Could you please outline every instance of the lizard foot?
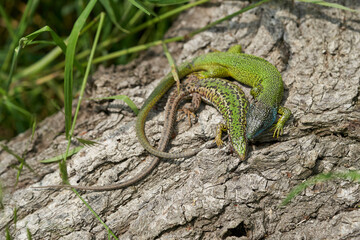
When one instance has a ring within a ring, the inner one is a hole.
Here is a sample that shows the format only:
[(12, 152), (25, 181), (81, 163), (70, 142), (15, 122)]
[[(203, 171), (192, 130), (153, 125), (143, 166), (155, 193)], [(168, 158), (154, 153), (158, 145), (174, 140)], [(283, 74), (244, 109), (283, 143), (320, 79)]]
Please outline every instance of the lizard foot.
[(192, 126), (191, 121), (191, 116), (195, 118), (196, 120), (196, 116), (194, 112), (189, 109), (185, 107), (180, 109), (177, 111), (181, 111), (183, 112), (181, 118), (187, 117), (188, 119), (189, 125), (189, 129)]
[(274, 125), (273, 126), (271, 129), (272, 132), (274, 129), (273, 137), (276, 138), (274, 137), (279, 138), (283, 133), (283, 128), (284, 128), (283, 124), (279, 123), (278, 123)]

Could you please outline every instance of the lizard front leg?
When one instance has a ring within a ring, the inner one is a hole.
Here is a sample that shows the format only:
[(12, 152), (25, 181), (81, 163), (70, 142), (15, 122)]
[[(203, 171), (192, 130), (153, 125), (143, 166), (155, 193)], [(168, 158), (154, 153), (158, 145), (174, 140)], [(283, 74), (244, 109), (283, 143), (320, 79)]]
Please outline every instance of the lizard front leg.
[(291, 116), (291, 112), (288, 108), (281, 106), (278, 109), (278, 114), (282, 115), (281, 116), (276, 124), (274, 128), (275, 128), (274, 132), (273, 137), (278, 137), (283, 134), (283, 129), (286, 122), (290, 117)]

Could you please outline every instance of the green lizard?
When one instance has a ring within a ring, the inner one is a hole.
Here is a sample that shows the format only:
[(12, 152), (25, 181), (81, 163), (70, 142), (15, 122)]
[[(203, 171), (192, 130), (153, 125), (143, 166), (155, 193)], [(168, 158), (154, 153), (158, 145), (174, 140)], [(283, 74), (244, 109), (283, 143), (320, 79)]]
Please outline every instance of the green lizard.
[[(275, 67), (267, 61), (259, 57), (241, 53), (241, 45), (232, 46), (227, 52), (216, 52), (210, 53), (194, 58), (192, 61), (183, 63), (178, 69), (179, 78), (181, 79), (194, 72), (198, 78), (230, 77), (244, 84), (252, 87), (250, 94), (254, 97), (254, 101), (250, 105), (247, 115), (246, 137), (252, 140), (275, 122), (277, 113), (281, 115), (275, 126), (274, 136), (278, 136), (282, 134), (284, 125), (291, 115), (291, 111), (285, 107), (280, 105), (283, 95), (283, 83), (281, 75)], [(136, 132), (139, 141), (147, 151), (156, 156), (163, 158), (177, 158), (188, 157), (196, 154), (200, 150), (194, 150), (181, 153), (167, 153), (156, 149), (149, 143), (145, 134), (145, 124), (146, 118), (150, 110), (175, 82), (173, 77), (170, 72), (152, 92), (143, 105), (138, 115), (136, 125)]]
[[(170, 96), (165, 109), (165, 120), (162, 135), (158, 149), (160, 151), (164, 151), (170, 139), (176, 115), (176, 110), (180, 101), (191, 94), (193, 98), (193, 106), (186, 110), (193, 111), (198, 108), (202, 99), (216, 107), (225, 119), (226, 124), (220, 124), (217, 130), (217, 135), (215, 139), (218, 146), (222, 145), (221, 132), (227, 129), (233, 147), (240, 159), (244, 160), (246, 156), (247, 140), (245, 136), (246, 128), (246, 112), (248, 108), (248, 102), (241, 88), (227, 80), (221, 79), (198, 79), (194, 76), (189, 76), (184, 85), (180, 94), (175, 90)], [(52, 185), (37, 187), (34, 188), (73, 188), (82, 190), (105, 191), (114, 190), (127, 187), (136, 183), (145, 177), (156, 167), (160, 160), (158, 157), (153, 157), (150, 164), (138, 175), (121, 183), (107, 186), (89, 186), (67, 185)], [(198, 153), (200, 150), (196, 150)]]
[(227, 80), (218, 78), (210, 78), (198, 79), (195, 75), (190, 75), (178, 98), (182, 98), (191, 93), (193, 97), (192, 102), (193, 106), (186, 110), (192, 112), (199, 108), (201, 99), (215, 107), (222, 115), (225, 120), (226, 124), (219, 124), (217, 128), (217, 134), (215, 138), (215, 142), (220, 147), (223, 143), (221, 137), (223, 131), (227, 131), (232, 145), (235, 151), (242, 161), (246, 158), (247, 149), (246, 126), (247, 125), (246, 118), (248, 107), (248, 102), (242, 89), (237, 85)]

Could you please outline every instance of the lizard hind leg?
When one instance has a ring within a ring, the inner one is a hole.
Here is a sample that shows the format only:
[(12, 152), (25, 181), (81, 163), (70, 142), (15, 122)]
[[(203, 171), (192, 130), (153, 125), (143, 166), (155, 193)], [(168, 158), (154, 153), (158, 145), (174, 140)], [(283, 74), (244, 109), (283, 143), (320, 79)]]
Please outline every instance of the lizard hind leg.
[(217, 125), (216, 132), (216, 136), (214, 140), (218, 147), (222, 146), (223, 144), (222, 136), (222, 132), (227, 131), (228, 129), (226, 125), (222, 123), (221, 123)]
[(227, 52), (234, 53), (241, 53), (242, 50), (242, 46), (240, 45), (235, 45), (231, 47), (227, 50)]
[(201, 102), (201, 95), (200, 95), (197, 93), (192, 93), (192, 100), (191, 104), (187, 104), (182, 108), (178, 110), (181, 111), (188, 117), (189, 125), (190, 128), (191, 126), (191, 117), (192, 115), (195, 119), (196, 118), (195, 114), (193, 113), (199, 109)]

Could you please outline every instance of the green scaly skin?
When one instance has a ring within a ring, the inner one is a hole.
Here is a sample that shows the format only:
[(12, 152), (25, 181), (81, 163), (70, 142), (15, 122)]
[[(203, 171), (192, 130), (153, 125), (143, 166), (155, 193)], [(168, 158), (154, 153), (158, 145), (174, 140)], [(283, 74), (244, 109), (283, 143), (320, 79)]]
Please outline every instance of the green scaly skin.
[[(251, 94), (254, 98), (253, 102), (250, 106), (247, 116), (246, 138), (253, 139), (275, 122), (277, 113), (281, 115), (275, 126), (274, 136), (278, 136), (282, 134), (284, 125), (289, 118), (291, 114), (290, 110), (280, 105), (283, 95), (283, 82), (280, 74), (274, 66), (264, 59), (251, 55), (241, 53), (241, 46), (237, 45), (232, 47), (226, 52), (215, 52), (206, 54), (195, 58), (191, 61), (183, 64), (178, 68), (178, 74), (180, 79), (194, 72), (198, 78), (221, 78), (230, 77), (244, 84), (252, 87)], [(147, 150), (152, 154), (159, 157), (169, 159), (187, 157), (194, 155), (197, 151), (192, 151), (180, 153), (167, 153), (159, 151), (150, 144), (146, 137), (144, 128), (146, 119), (149, 112), (158, 101), (170, 88), (176, 82), (170, 72), (158, 85), (147, 99), (141, 109), (138, 115), (136, 125), (136, 133), (139, 141), (143, 146)]]
[(215, 139), (218, 146), (222, 145), (221, 134), (222, 131), (227, 131), (232, 145), (235, 151), (241, 160), (245, 159), (247, 151), (246, 124), (246, 116), (248, 108), (248, 102), (242, 89), (238, 86), (225, 79), (214, 78), (198, 79), (195, 77), (189, 77), (188, 81), (182, 91), (185, 94), (193, 94), (193, 109), (188, 110), (193, 111), (199, 107), (201, 99), (215, 107), (222, 115), (225, 121), (225, 124), (219, 124), (217, 131), (217, 136)]

